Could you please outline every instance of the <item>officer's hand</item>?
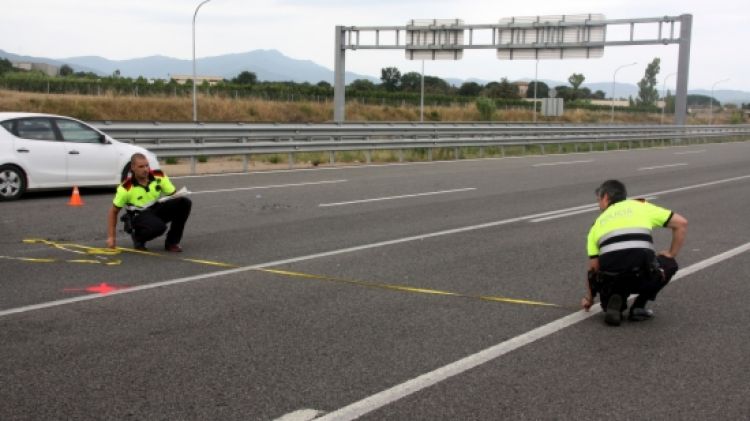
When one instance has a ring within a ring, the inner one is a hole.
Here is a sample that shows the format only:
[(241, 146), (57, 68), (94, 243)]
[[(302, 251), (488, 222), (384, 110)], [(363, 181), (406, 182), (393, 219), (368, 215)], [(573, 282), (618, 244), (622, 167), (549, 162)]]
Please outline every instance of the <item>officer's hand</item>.
[(588, 312), (592, 306), (593, 304), (593, 299), (591, 296), (587, 295), (582, 298), (581, 302), (581, 306), (584, 310)]
[(112, 248), (116, 248), (116, 242), (114, 237), (108, 237), (107, 240), (107, 247)]
[(658, 254), (666, 257), (674, 259), (673, 258), (675, 257), (667, 250), (665, 250), (658, 253)]

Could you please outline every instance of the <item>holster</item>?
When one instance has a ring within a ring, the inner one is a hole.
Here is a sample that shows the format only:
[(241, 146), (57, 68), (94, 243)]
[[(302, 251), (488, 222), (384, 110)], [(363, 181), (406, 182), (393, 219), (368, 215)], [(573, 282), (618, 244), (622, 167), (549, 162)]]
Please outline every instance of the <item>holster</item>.
[(129, 234), (133, 234), (134, 230), (134, 221), (137, 215), (137, 212), (131, 211), (127, 211), (119, 218), (123, 223), (124, 227), (123, 228), (124, 232)]

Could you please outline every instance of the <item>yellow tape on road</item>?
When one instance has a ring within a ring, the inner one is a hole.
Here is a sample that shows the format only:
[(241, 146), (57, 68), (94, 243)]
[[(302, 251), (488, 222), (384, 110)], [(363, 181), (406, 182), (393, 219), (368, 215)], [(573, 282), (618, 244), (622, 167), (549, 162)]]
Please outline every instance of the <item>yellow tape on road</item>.
[(412, 287), (400, 285), (378, 283), (356, 280), (336, 278), (322, 275), (318, 275), (284, 270), (264, 268), (258, 268), (257, 271), (287, 276), (343, 283), (367, 287), (414, 293), (435, 295), (450, 296), (486, 301), (501, 302), (513, 304), (562, 308), (560, 305), (544, 302), (495, 296), (477, 296), (448, 291), (432, 289)]
[(93, 255), (97, 260), (85, 259), (78, 259), (68, 260), (64, 259), (44, 258), (39, 259), (4, 256), (0, 256), (0, 258), (23, 261), (33, 263), (53, 263), (58, 262), (90, 264), (120, 265), (122, 261), (118, 259), (112, 259), (108, 257), (118, 255), (124, 252), (143, 255), (190, 262), (206, 265), (229, 268), (236, 268), (236, 265), (202, 259), (185, 258), (181, 258), (171, 255), (167, 255), (149, 251), (123, 247), (109, 248), (92, 247), (71, 243), (62, 243), (49, 240), (32, 238), (22, 240), (27, 244), (44, 244), (56, 249), (79, 254)]
[(55, 263), (59, 262), (64, 263), (91, 264), (118, 265), (123, 262), (118, 259), (113, 259), (109, 257), (121, 253), (117, 250), (105, 248), (90, 247), (76, 244), (55, 242), (50, 240), (40, 239), (24, 239), (22, 243), (29, 244), (43, 244), (63, 251), (86, 255), (95, 257), (92, 259), (68, 259), (46, 258), (28, 258), (22, 257), (0, 256), (0, 258), (35, 263)]
[[(84, 259), (66, 260), (58, 259), (21, 258), (4, 256), (0, 258), (37, 263), (66, 262), (70, 263), (119, 265), (122, 261), (105, 257), (119, 254), (125, 252), (150, 256), (173, 260), (177, 260), (212, 266), (237, 269), (238, 265), (202, 259), (184, 258), (152, 252), (147, 250), (140, 250), (129, 248), (118, 247), (114, 249), (91, 247), (69, 243), (62, 243), (41, 239), (27, 239), (22, 242), (29, 244), (44, 244), (62, 250), (80, 254), (94, 255), (98, 260)], [(311, 279), (356, 285), (366, 287), (413, 293), (458, 297), (486, 301), (524, 305), (563, 308), (568, 308), (555, 304), (532, 300), (510, 298), (499, 296), (478, 296), (448, 291), (399, 285), (338, 278), (326, 276), (269, 268), (258, 268), (257, 271), (292, 277)]]

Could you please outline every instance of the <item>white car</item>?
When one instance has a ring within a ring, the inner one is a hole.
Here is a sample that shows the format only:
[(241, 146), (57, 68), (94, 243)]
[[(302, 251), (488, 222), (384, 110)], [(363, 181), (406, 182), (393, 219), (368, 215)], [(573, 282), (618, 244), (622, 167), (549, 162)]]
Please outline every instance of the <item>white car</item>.
[(116, 186), (128, 175), (131, 156), (135, 153), (145, 154), (152, 169), (160, 168), (156, 156), (144, 148), (120, 142), (81, 121), (67, 117), (45, 114), (10, 112), (0, 112), (0, 201), (17, 199), (28, 190), (70, 188), (74, 186)]

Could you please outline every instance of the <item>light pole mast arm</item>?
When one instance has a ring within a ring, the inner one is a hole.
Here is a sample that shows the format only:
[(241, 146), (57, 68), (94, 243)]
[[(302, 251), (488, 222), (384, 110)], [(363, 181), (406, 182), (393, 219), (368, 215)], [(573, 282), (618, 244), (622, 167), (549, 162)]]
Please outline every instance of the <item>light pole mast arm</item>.
[(192, 23), (192, 69), (193, 99), (193, 121), (197, 121), (197, 104), (196, 97), (197, 99), (196, 76), (196, 65), (195, 42), (195, 34), (196, 20), (199, 9), (205, 4), (212, 0), (204, 0), (196, 7), (193, 18)]

